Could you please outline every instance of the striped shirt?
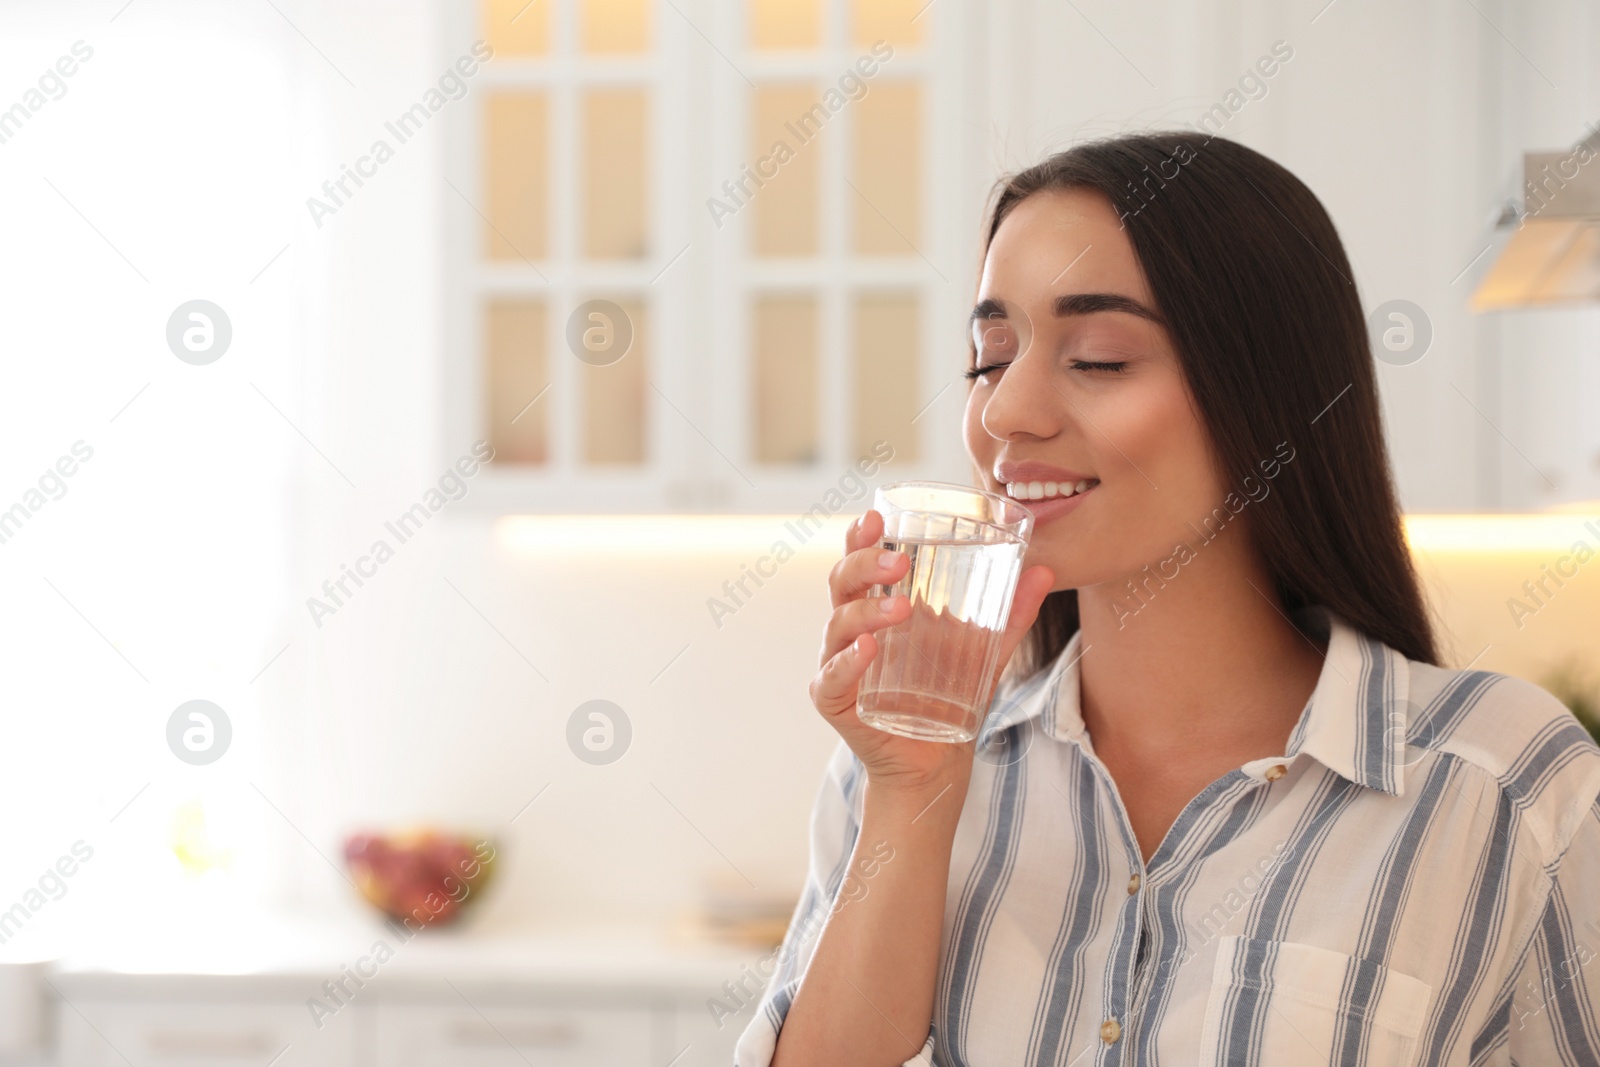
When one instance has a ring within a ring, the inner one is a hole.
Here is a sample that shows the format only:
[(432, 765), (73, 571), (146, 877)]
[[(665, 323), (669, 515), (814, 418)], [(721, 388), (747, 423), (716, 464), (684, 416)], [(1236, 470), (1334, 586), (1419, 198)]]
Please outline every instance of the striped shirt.
[[(980, 735), (968, 793), (954, 838), (931, 1029), (910, 1067), (1304, 1064), (1600, 1065), (1600, 818), (1600, 748), (1563, 704), (1534, 684), (1485, 670), (1447, 670), (1407, 658), (1318, 607), (1302, 620), (1329, 643), (1323, 669), (1282, 755), (1250, 761), (1214, 781), (1189, 802), (1146, 864), (1108, 771), (1095, 755), (1079, 711), (1078, 633), (1046, 671), (1000, 687)], [(862, 815), (864, 767), (841, 742), (828, 767), (811, 816), (809, 875), (762, 998), (736, 1045), (736, 1067), (766, 1067), (827, 915), (872, 885), (856, 841)]]

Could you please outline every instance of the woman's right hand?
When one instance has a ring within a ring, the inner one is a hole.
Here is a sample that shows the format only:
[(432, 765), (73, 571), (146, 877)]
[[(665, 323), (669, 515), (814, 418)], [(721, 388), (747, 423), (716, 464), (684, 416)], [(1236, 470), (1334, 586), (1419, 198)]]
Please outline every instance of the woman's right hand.
[[(904, 577), (911, 564), (905, 554), (880, 549), (884, 520), (876, 510), (869, 510), (846, 531), (846, 553), (830, 573), (829, 582), (833, 613), (826, 627), (817, 672), (808, 689), (815, 706), (866, 767), (869, 781), (881, 787), (918, 792), (954, 781), (964, 783), (970, 771), (976, 740), (958, 744), (902, 737), (865, 724), (856, 712), (860, 680), (880, 648), (875, 632), (906, 621), (912, 612), (907, 596), (869, 597), (873, 585), (891, 586)], [(996, 681), (1032, 624), (1055, 579), (1048, 567), (1037, 566), (1026, 569), (1020, 576), (995, 670)]]

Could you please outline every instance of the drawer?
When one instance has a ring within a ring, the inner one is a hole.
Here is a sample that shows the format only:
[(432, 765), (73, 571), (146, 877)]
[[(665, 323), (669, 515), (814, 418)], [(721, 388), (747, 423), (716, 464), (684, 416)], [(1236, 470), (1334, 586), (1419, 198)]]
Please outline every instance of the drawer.
[(474, 999), (476, 1005), (378, 1004), (364, 1024), (372, 1039), (373, 1063), (381, 1067), (661, 1067), (656, 1063), (653, 1012), (648, 1006), (590, 1007), (510, 1007)]
[(352, 1006), (316, 1025), (304, 1004), (286, 1000), (279, 1002), (191, 1002), (124, 1000), (106, 1001), (74, 997), (72, 1003), (56, 1004), (61, 1063), (67, 1067), (240, 1067), (348, 1067), (354, 1063)]

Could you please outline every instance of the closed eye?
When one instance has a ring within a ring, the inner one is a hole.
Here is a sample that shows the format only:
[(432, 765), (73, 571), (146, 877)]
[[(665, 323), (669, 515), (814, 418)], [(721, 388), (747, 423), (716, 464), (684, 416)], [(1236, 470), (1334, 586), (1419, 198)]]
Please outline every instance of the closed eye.
[[(1070, 369), (1088, 372), (1123, 373), (1130, 365), (1129, 361), (1095, 361), (1073, 360)], [(999, 363), (969, 369), (964, 372), (966, 380), (971, 381), (985, 376), (994, 371), (1004, 369), (1009, 363)]]

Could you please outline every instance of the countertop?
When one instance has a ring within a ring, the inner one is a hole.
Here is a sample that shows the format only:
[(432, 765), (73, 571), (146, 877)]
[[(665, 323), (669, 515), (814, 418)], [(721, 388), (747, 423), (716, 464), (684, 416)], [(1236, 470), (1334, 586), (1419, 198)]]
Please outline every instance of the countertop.
[(405, 929), (370, 917), (333, 919), (266, 913), (164, 935), (148, 929), (116, 939), (103, 936), (84, 942), (52, 963), (47, 979), (68, 999), (136, 995), (180, 999), (305, 996), (351, 968), (373, 982), (368, 996), (382, 999), (434, 995), (448, 983), (477, 988), (486, 994), (571, 993), (590, 999), (609, 997), (702, 1000), (775, 951), (772, 946), (725, 944), (657, 927), (617, 925), (503, 931), (480, 927), (424, 929), (407, 938)]

